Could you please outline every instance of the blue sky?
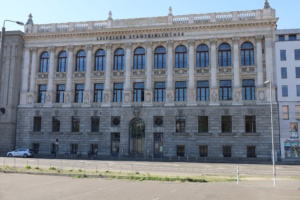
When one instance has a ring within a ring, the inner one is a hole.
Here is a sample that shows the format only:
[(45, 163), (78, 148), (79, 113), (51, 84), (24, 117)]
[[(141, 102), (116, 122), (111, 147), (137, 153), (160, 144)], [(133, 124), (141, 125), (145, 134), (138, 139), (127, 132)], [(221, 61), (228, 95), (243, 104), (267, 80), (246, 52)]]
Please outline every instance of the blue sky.
[[(262, 9), (264, 4), (264, 0), (87, 0), (83, 1), (75, 0), (52, 0), (48, 1), (42, 0), (1, 0), (0, 7), (0, 22), (2, 27), (3, 21), (6, 19), (21, 21), (26, 23), (30, 12), (33, 16), (33, 20), (35, 24), (59, 23), (68, 22), (91, 21), (103, 20), (107, 19), (109, 10), (111, 10), (113, 15), (113, 19), (137, 18), (142, 17), (163, 16), (167, 16), (169, 6), (172, 6), (173, 11), (173, 15), (196, 14), (215, 12), (223, 12), (241, 10), (247, 10)], [(271, 7), (276, 9), (276, 16), (279, 17), (278, 25), (278, 29), (300, 28), (300, 22), (299, 24), (300, 14), (299, 10), (300, 6), (300, 0), (269, 0)], [(12, 23), (7, 22), (5, 26), (7, 31), (12, 30), (23, 30), (23, 28)]]

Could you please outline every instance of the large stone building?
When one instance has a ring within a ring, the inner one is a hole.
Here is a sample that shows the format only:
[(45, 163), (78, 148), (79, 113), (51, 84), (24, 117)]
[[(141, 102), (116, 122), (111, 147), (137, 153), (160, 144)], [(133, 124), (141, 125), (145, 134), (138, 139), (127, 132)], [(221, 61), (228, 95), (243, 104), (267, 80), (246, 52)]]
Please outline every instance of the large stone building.
[[(222, 13), (198, 14), (174, 16), (170, 7), (168, 16), (131, 19), (114, 20), (110, 11), (108, 20), (57, 24), (34, 24), (31, 15), (25, 27), (24, 36), (23, 63), (15, 66), (23, 70), (16, 72), (16, 77), (21, 77), (20, 98), (17, 114), (16, 147), (30, 147), (40, 154), (63, 153), (81, 154), (85, 155), (97, 149), (98, 155), (113, 156), (134, 156), (175, 157), (180, 156), (218, 158), (228, 157), (239, 158), (255, 157), (263, 159), (271, 159), (270, 95), (264, 81), (276, 76), (274, 50), (276, 22), (275, 12), (266, 1), (263, 9)], [(279, 152), (279, 128), (278, 117), (274, 118), (275, 149)], [(273, 116), (278, 116), (278, 107), (273, 97)], [(275, 81), (273, 81), (273, 92), (275, 98)], [(11, 58), (8, 54), (3, 58), (7, 60)], [(5, 61), (4, 69), (9, 67)]]

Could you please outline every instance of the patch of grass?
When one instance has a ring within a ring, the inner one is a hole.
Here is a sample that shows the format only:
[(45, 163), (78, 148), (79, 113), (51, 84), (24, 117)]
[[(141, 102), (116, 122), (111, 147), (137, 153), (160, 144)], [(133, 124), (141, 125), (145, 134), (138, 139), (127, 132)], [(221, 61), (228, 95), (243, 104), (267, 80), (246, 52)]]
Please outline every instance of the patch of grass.
[(37, 170), (40, 168), (36, 166), (36, 167), (33, 168)]
[(74, 178), (79, 178), (84, 179), (82, 178), (87, 178), (87, 175), (85, 174), (77, 174), (72, 177)]
[(82, 170), (80, 169), (77, 171), (82, 172)]
[(25, 165), (25, 169), (31, 169), (31, 166), (29, 165)]
[(56, 168), (54, 167), (50, 167), (49, 170), (56, 170)]
[(72, 172), (74, 171), (70, 169), (70, 170), (67, 171)]

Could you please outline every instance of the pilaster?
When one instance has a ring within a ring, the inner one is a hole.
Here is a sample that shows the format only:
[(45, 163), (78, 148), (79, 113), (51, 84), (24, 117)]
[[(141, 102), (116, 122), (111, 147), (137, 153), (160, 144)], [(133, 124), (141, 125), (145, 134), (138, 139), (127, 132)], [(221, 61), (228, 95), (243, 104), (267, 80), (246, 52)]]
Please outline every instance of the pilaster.
[(25, 47), (23, 51), (23, 61), (22, 74), (20, 98), (20, 105), (25, 105), (27, 100), (28, 84), (29, 73), (30, 63), (30, 49)]
[(232, 105), (243, 105), (242, 98), (242, 88), (238, 87), (240, 88), (233, 88), (233, 101)]
[(55, 47), (49, 47), (48, 50), (50, 52), (49, 63), (48, 81), (47, 88), (47, 92), (52, 92), (53, 90), (53, 82), (55, 62), (55, 56), (54, 51), (55, 53)]
[(103, 93), (103, 100), (102, 107), (109, 107), (111, 106), (111, 102), (113, 97), (112, 96), (111, 91), (108, 90), (104, 90)]
[(153, 106), (152, 99), (153, 101), (153, 94), (152, 96), (153, 91), (151, 90), (144, 90), (144, 95), (145, 97), (143, 106)]
[(37, 53), (37, 48), (32, 48), (30, 49), (32, 53), (31, 64), (31, 69), (30, 84), (30, 92), (35, 92), (35, 85), (36, 69)]
[(219, 89), (217, 88), (211, 88), (210, 91), (210, 100), (209, 105), (215, 106), (219, 106), (220, 105), (219, 98)]
[(212, 88), (216, 88), (217, 86), (217, 61), (216, 63), (217, 56), (217, 52), (216, 54), (217, 49), (216, 48), (217, 38), (214, 38), (210, 39), (210, 49), (211, 53), (210, 58), (211, 74), (211, 86)]
[(175, 105), (174, 100), (174, 90), (172, 89), (166, 89), (166, 102), (165, 106), (174, 106)]
[(123, 93), (123, 102), (122, 106), (125, 107), (131, 106), (132, 97), (131, 93), (132, 94), (131, 90), (124, 90)]
[(65, 91), (64, 94), (64, 105), (63, 103), (62, 107), (71, 107), (71, 103), (73, 102), (73, 92), (71, 91)]
[(240, 88), (240, 75), (239, 58), (239, 42), (240, 38), (238, 37), (234, 37), (233, 39), (232, 37), (233, 45), (233, 51), (234, 55), (233, 56), (234, 60), (233, 64), (234, 72), (234, 88)]
[(167, 41), (167, 90), (173, 90), (173, 41)]
[(124, 90), (128, 90), (127, 91), (131, 89), (130, 84), (131, 68), (132, 68), (131, 63), (132, 58), (131, 47), (131, 43), (126, 43), (125, 46), (125, 50), (126, 48), (125, 53), (125, 79)]
[(45, 102), (44, 107), (52, 107), (52, 103), (56, 102), (55, 101), (55, 94), (56, 96), (55, 92), (51, 91), (53, 92), (49, 92), (47, 91), (45, 95)]
[(73, 54), (74, 50), (73, 46), (68, 46), (68, 52), (67, 69), (67, 78), (66, 91), (70, 92), (72, 89), (72, 81), (73, 65)]

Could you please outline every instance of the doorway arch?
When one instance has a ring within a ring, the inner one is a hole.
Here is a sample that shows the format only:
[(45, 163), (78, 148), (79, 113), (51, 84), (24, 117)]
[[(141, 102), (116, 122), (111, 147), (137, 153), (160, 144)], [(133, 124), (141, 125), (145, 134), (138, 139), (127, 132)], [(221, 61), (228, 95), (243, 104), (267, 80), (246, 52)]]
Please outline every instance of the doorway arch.
[(140, 118), (134, 118), (130, 123), (129, 130), (130, 144), (130, 154), (144, 154), (145, 146), (145, 125), (144, 121)]

